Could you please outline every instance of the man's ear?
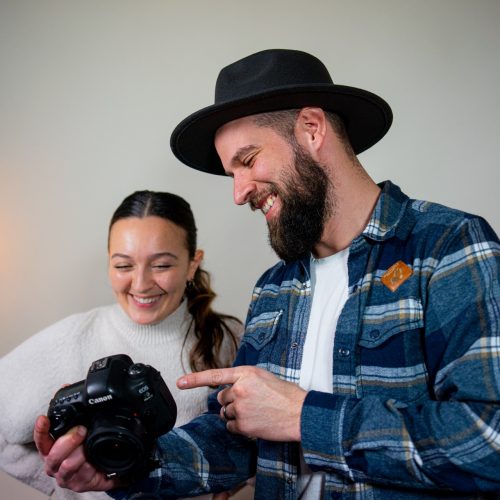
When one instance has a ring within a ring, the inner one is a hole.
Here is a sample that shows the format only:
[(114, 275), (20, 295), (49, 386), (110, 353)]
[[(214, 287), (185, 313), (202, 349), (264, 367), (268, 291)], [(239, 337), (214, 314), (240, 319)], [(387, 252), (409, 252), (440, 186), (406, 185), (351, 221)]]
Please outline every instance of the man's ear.
[(296, 138), (300, 145), (308, 150), (312, 155), (319, 152), (325, 140), (327, 132), (327, 119), (325, 113), (321, 108), (313, 107), (301, 108), (296, 121), (295, 130)]

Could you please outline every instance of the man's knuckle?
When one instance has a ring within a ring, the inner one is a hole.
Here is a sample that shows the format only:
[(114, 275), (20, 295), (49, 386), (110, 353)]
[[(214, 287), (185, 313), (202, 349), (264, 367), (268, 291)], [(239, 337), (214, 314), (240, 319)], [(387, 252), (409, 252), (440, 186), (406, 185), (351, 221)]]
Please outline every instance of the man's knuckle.
[(248, 366), (247, 368), (248, 374), (249, 374), (254, 376), (258, 374), (259, 370), (257, 367), (253, 366)]
[(212, 385), (221, 385), (221, 384), (223, 380), (223, 371), (220, 369), (216, 369), (212, 371), (211, 375)]

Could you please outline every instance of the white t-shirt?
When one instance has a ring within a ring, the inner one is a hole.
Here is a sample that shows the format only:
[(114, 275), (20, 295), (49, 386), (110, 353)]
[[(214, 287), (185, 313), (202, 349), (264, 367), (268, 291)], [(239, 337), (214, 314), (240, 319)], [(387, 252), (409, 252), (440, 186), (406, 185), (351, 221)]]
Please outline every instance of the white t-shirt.
[[(348, 297), (348, 270), (347, 265), (349, 248), (323, 259), (310, 258), (312, 301), (311, 311), (303, 354), (299, 385), (304, 389), (331, 393), (333, 384), (333, 349), (335, 332), (337, 325), (338, 319)], [(304, 460), (301, 451), (301, 471), (298, 482), (298, 497), (305, 500), (321, 499), (324, 483), (324, 473), (312, 473)]]
[(311, 258), (311, 276), (312, 306), (304, 348), (299, 385), (306, 390), (314, 390), (332, 393), (333, 348), (334, 338), (337, 322), (348, 295), (348, 278), (347, 261), (350, 250), (346, 249), (331, 256), (321, 259)]

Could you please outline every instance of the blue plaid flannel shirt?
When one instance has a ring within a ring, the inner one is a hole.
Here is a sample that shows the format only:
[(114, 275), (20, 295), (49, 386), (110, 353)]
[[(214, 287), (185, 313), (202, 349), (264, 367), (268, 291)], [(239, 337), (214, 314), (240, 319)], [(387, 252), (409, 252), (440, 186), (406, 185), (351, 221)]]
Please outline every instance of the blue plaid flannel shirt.
[[(349, 295), (336, 328), (333, 358), (333, 393), (308, 392), (301, 417), (302, 445), (309, 468), (325, 473), (325, 498), (364, 499), (481, 498), (480, 492), (500, 492), (500, 287), (499, 280), (500, 246), (497, 235), (483, 219), (429, 202), (411, 200), (387, 180), (367, 228), (351, 244), (348, 263)], [(299, 471), (299, 443), (255, 441), (227, 432), (219, 414), (220, 406), (212, 395), (208, 413), (158, 439), (158, 454), (162, 467), (128, 489), (109, 492), (114, 498), (168, 498), (228, 490), (256, 473), (256, 499), (297, 499), (297, 478)], [(281, 262), (265, 272), (255, 286), (246, 323), (246, 333), (234, 365), (257, 365), (288, 381), (298, 383), (311, 303), (309, 259), (288, 264)], [(393, 291), (381, 282), (384, 273), (399, 260), (405, 263), (413, 273)]]

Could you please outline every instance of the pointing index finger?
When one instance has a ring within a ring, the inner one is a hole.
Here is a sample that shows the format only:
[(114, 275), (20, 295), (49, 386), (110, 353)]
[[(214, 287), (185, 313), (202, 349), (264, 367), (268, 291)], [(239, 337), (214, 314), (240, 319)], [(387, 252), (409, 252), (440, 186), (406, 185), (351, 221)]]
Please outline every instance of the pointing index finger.
[(216, 386), (235, 383), (239, 377), (239, 367), (235, 368), (213, 369), (188, 374), (178, 379), (177, 384), (178, 388), (183, 389), (187, 389), (206, 386)]

